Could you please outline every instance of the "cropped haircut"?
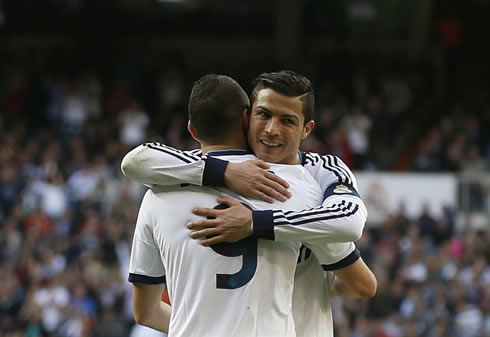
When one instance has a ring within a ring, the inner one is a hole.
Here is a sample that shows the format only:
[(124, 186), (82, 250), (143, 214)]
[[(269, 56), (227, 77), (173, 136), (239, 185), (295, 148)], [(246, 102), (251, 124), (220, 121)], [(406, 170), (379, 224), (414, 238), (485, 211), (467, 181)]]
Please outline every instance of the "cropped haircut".
[(306, 123), (313, 119), (315, 109), (314, 104), (315, 100), (313, 87), (311, 81), (307, 78), (293, 71), (286, 70), (278, 72), (264, 73), (260, 74), (254, 81), (254, 88), (251, 95), (251, 103), (253, 104), (256, 100), (259, 92), (264, 89), (271, 89), (280, 94), (289, 97), (299, 97), (303, 104), (302, 111), (304, 118), (304, 123)]
[(223, 142), (239, 130), (242, 131), (242, 123), (243, 111), (249, 108), (249, 100), (247, 94), (237, 82), (228, 76), (212, 74), (207, 74), (195, 82), (191, 92), (188, 108), (189, 118), (197, 132), (201, 140), (209, 144), (217, 144)]

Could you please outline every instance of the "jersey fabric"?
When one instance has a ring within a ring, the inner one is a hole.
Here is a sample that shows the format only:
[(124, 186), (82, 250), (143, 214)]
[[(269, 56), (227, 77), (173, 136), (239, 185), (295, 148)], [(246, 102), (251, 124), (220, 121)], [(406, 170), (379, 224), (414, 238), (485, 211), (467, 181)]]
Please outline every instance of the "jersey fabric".
[[(225, 191), (230, 196), (243, 202), (253, 209), (262, 209), (271, 205), (262, 201), (245, 199), (227, 190), (219, 191), (204, 187), (189, 185), (172, 187), (155, 187), (147, 192), (142, 202), (134, 236), (130, 265), (130, 282), (146, 284), (162, 283), (165, 277), (172, 307), (169, 336), (256, 336), (273, 337), (296, 336), (292, 310), (292, 298), (294, 274), (301, 244), (296, 242), (281, 242), (257, 239), (252, 237), (235, 243), (218, 244), (212, 247), (203, 247), (199, 241), (191, 238), (185, 223), (200, 218), (192, 214), (192, 207), (217, 207), (216, 198)], [(301, 165), (275, 165), (270, 168), (289, 182), (295, 196), (283, 203), (278, 201), (275, 207), (297, 210), (314, 206), (319, 202), (320, 189), (317, 183)], [(227, 160), (242, 160), (255, 158), (247, 155), (228, 156)]]
[[(281, 241), (293, 240), (300, 241), (328, 243), (350, 242), (358, 240), (362, 234), (367, 215), (367, 211), (357, 191), (357, 183), (353, 174), (341, 160), (334, 156), (302, 153), (302, 164), (318, 183), (322, 189), (323, 197), (323, 202), (313, 208), (295, 211), (279, 209), (271, 209), (253, 212), (253, 225), (254, 235), (259, 238)], [(185, 183), (207, 186), (224, 186), (224, 174), (227, 164), (221, 157), (214, 154), (202, 156), (200, 150), (186, 151), (177, 150), (159, 143), (146, 143), (130, 151), (123, 159), (121, 166), (123, 173), (131, 179), (149, 186), (161, 185), (168, 186)]]
[(316, 257), (310, 250), (303, 246), (301, 249), (295, 274), (293, 297), (293, 315), (297, 332), (297, 336), (316, 336), (333, 337), (333, 324), (331, 302), (330, 282), (332, 278), (332, 272), (325, 272)]
[[(302, 164), (321, 186), (321, 198), (314, 208), (299, 210), (270, 209), (264, 211), (254, 210), (253, 215), (253, 226), (255, 237), (278, 241), (303, 241), (308, 248), (313, 248), (315, 259), (309, 259), (307, 264), (299, 264), (295, 276), (295, 285), (294, 290), (296, 299), (293, 303), (294, 319), (303, 327), (297, 330), (297, 336), (330, 336), (334, 333), (331, 321), (331, 309), (329, 304), (330, 292), (329, 284), (325, 280), (327, 274), (321, 270), (333, 271), (347, 266), (355, 262), (360, 256), (353, 243), (360, 237), (367, 215), (367, 211), (357, 191), (357, 183), (353, 174), (343, 162), (335, 156), (301, 153)], [(215, 156), (202, 155), (199, 150), (187, 151), (177, 150), (159, 143), (147, 143), (136, 148), (126, 155), (121, 165), (124, 173), (132, 179), (150, 186), (157, 185), (170, 185), (186, 182), (202, 185), (214, 186), (223, 186), (227, 163)]]

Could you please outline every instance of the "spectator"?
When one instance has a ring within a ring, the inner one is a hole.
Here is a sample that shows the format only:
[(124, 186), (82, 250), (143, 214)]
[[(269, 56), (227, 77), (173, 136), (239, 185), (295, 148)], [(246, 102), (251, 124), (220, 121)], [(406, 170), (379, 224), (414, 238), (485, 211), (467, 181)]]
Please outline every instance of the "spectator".
[(120, 137), (120, 141), (125, 144), (133, 147), (142, 143), (146, 140), (146, 129), (149, 123), (149, 119), (146, 113), (139, 102), (135, 101), (132, 101), (127, 108), (120, 113), (120, 120), (121, 126)]
[(343, 124), (346, 128), (347, 136), (352, 152), (355, 169), (365, 169), (367, 164), (367, 157), (369, 149), (369, 141), (370, 137), (369, 134), (371, 127), (371, 121), (360, 106), (356, 106), (351, 110), (350, 114), (345, 117)]

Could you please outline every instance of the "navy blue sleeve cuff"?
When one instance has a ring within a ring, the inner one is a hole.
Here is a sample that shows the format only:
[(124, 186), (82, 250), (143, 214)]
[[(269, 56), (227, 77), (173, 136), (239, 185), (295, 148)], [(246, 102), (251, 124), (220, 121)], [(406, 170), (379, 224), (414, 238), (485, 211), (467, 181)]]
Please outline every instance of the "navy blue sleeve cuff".
[(275, 238), (274, 231), (273, 210), (256, 211), (252, 211), (253, 229), (253, 233), (256, 238), (272, 240), (276, 239)]
[(322, 264), (322, 268), (326, 271), (333, 271), (341, 269), (346, 267), (352, 264), (357, 261), (360, 257), (360, 251), (356, 248), (353, 252), (343, 259), (333, 264), (323, 265)]
[(166, 283), (166, 276), (154, 277), (138, 274), (130, 273), (128, 279), (129, 282), (138, 284), (151, 285)]
[(202, 182), (203, 186), (225, 186), (225, 182), (224, 178), (226, 169), (229, 162), (224, 160), (222, 160), (209, 156), (205, 159), (205, 163)]

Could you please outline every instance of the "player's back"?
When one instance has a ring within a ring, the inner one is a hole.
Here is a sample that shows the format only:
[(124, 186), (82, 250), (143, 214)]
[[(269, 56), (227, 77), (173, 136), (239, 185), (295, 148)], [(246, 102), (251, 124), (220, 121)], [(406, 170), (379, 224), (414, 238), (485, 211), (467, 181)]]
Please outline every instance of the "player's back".
[[(293, 280), (300, 244), (292, 242), (279, 242), (249, 238), (238, 242), (221, 244), (211, 247), (203, 247), (199, 241), (191, 238), (186, 223), (199, 218), (191, 213), (193, 207), (217, 207), (216, 198), (220, 193), (211, 189), (194, 186), (185, 186), (177, 188), (159, 188), (148, 192), (144, 199), (151, 198), (151, 208), (153, 215), (153, 237), (160, 249), (162, 259), (166, 272), (166, 279), (172, 306), (172, 314), (169, 336), (254, 336), (279, 337), (296, 336), (291, 308)], [(277, 208), (295, 210), (311, 207), (318, 204), (319, 186), (305, 174), (302, 166), (276, 165), (271, 168), (277, 174), (290, 182), (293, 197), (284, 203), (269, 204), (255, 200), (246, 201), (253, 209), (264, 209)], [(245, 200), (229, 192), (231, 196)]]

